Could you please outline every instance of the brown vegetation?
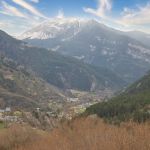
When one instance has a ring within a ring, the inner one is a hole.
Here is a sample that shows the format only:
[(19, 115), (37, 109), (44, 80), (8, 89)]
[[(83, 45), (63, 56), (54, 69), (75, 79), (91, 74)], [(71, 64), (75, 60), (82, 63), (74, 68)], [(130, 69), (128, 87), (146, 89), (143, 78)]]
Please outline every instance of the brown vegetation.
[(13, 126), (9, 129), (0, 131), (0, 150), (111, 150), (150, 150), (150, 125), (147, 123), (143, 124), (129, 123), (125, 123), (120, 126), (109, 125), (104, 123), (99, 119), (93, 118), (82, 118), (73, 120), (75, 121), (62, 123), (59, 128), (55, 129), (50, 133), (35, 130), (28, 127), (23, 127)]

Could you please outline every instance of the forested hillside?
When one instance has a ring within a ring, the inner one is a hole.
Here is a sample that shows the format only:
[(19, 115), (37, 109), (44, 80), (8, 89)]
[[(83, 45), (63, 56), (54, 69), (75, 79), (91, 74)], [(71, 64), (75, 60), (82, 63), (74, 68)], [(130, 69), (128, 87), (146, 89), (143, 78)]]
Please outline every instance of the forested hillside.
[(150, 119), (150, 74), (148, 74), (143, 77), (143, 78), (132, 85), (128, 88), (122, 93), (115, 97), (111, 99), (106, 102), (99, 103), (92, 106), (87, 109), (86, 112), (88, 114), (97, 114), (98, 116), (103, 118), (112, 122), (121, 121), (125, 121), (132, 120), (140, 122), (143, 122)]

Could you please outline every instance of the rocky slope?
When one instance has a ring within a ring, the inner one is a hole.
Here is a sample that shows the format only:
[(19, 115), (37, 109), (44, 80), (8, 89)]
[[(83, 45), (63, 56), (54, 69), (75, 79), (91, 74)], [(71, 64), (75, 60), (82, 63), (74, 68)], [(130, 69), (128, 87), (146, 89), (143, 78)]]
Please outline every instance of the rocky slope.
[(45, 109), (48, 108), (47, 105), (50, 101), (62, 101), (62, 103), (65, 99), (65, 97), (61, 91), (51, 85), (47, 83), (42, 79), (33, 75), (26, 71), (24, 67), (19, 65), (15, 62), (13, 60), (6, 58), (8, 57), (1, 56), (0, 59), (0, 108), (10, 107), (18, 109), (30, 110), (30, 111), (38, 107)]

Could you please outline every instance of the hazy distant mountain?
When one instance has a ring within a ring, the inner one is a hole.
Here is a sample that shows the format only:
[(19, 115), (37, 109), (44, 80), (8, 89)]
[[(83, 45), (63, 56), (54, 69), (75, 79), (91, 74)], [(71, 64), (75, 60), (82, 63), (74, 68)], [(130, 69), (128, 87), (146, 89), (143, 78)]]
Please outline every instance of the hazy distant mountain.
[(150, 47), (150, 34), (147, 34), (143, 32), (137, 31), (130, 31), (132, 32), (127, 32), (125, 33), (126, 35), (139, 41), (140, 42), (141, 42), (146, 45)]
[(36, 75), (39, 76), (49, 83), (63, 89), (69, 89), (88, 90), (92, 90), (90, 91), (101, 89), (101, 90), (106, 89), (111, 89), (115, 90), (125, 85), (125, 83), (121, 78), (117, 76), (112, 72), (104, 68), (100, 67), (93, 67), (75, 59), (76, 58), (69, 58), (48, 50), (42, 48), (38, 48), (30, 46), (21, 41), (19, 41), (11, 37), (5, 33), (1, 31), (0, 32), (0, 52), (9, 58), (13, 59), (13, 60), (22, 65)]
[(62, 54), (76, 58), (90, 64), (97, 66), (101, 66), (112, 70), (120, 75), (124, 79), (128, 82), (132, 82), (143, 76), (146, 71), (150, 69), (150, 48), (137, 40), (131, 38), (127, 35), (124, 35), (125, 33), (109, 28), (105, 26), (94, 20), (72, 19), (53, 19), (43, 23), (36, 27), (24, 33), (20, 38), (25, 40), (34, 45), (51, 49), (51, 50), (56, 51)]

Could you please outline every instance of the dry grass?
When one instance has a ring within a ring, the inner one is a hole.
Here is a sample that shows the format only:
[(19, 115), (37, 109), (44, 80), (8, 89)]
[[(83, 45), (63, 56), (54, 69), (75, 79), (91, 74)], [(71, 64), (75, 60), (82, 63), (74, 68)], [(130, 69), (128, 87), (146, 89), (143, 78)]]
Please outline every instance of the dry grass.
[(133, 123), (123, 124), (119, 127), (103, 123), (100, 119), (84, 118), (75, 120), (71, 122), (66, 122), (62, 124), (59, 128), (54, 130), (50, 133), (46, 133), (36, 132), (29, 128), (24, 128), (20, 127), (20, 129), (15, 127), (4, 133), (0, 133), (0, 150), (150, 150), (150, 126), (148, 123), (144, 124), (137, 124)]

